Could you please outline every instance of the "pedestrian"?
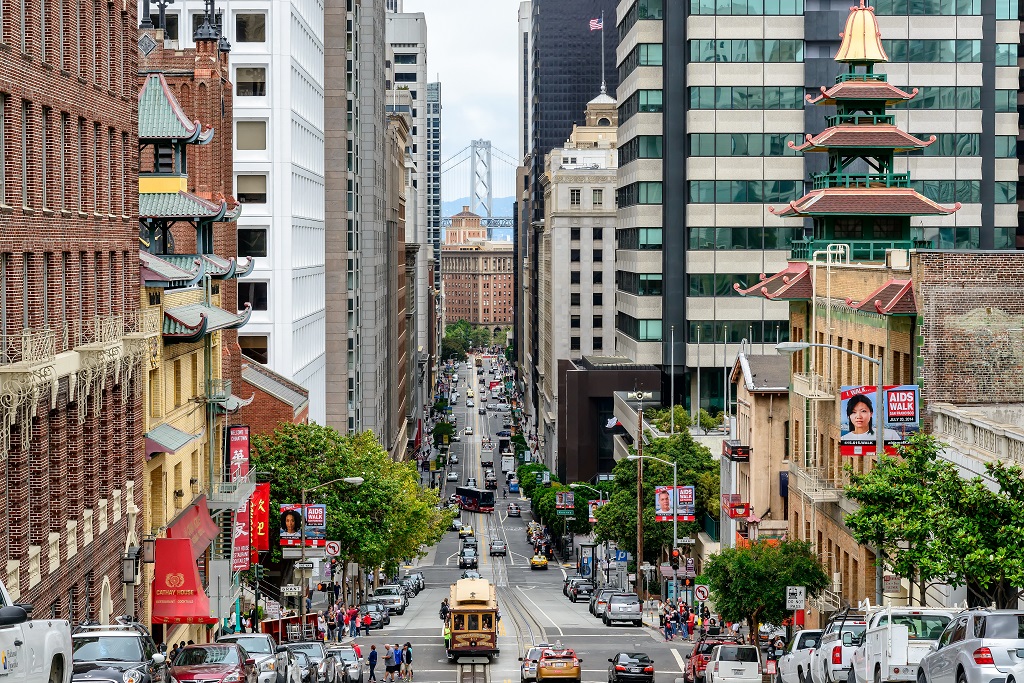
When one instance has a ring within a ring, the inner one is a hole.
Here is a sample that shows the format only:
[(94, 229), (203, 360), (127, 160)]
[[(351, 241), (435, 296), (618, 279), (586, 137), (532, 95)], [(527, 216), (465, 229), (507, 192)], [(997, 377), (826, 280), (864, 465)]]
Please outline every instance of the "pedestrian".
[(378, 655), (375, 644), (371, 646), (367, 661), (369, 668), (369, 681), (376, 681), (375, 674), (375, 669), (378, 659)]
[(337, 636), (336, 635), (338, 643), (343, 639), (344, 633), (344, 625), (343, 621), (344, 615), (344, 611), (343, 606), (338, 606), (335, 615), (335, 621)]
[(405, 666), (405, 680), (412, 681), (414, 672), (412, 663), (413, 659), (413, 653), (411, 643), (407, 642), (404, 647), (403, 665)]
[(348, 634), (350, 621), (350, 616), (348, 610), (343, 607), (342, 624), (342, 629), (340, 634), (340, 638), (344, 638)]
[(679, 622), (680, 626), (681, 638), (690, 641), (689, 622), (691, 614), (688, 607), (684, 602), (683, 612), (680, 616), (680, 620)]
[(451, 646), (451, 642), (452, 632), (450, 624), (446, 620), (444, 627), (443, 634), (443, 638), (445, 642), (445, 646), (446, 650), (450, 650)]
[(249, 627), (252, 633), (256, 633), (260, 632), (259, 627), (259, 612), (258, 608), (255, 604), (250, 608), (249, 617)]
[(371, 614), (367, 611), (362, 618), (363, 624), (365, 631), (365, 636), (369, 637), (372, 620)]
[(235, 633), (237, 628), (237, 619), (236, 614), (233, 607), (229, 616), (227, 627), (228, 633)]
[(405, 659), (406, 655), (406, 648), (403, 644), (398, 653), (399, 669), (399, 677), (402, 681), (406, 681), (407, 671), (407, 667)]
[(354, 638), (358, 636), (359, 628), (359, 608), (354, 606), (349, 610), (350, 618), (350, 626), (351, 630), (350, 635)]
[(391, 648), (390, 644), (385, 644), (384, 660), (385, 666), (385, 672), (384, 681), (395, 681), (395, 676), (396, 662), (395, 654)]
[(336, 640), (335, 634), (337, 626), (336, 621), (336, 615), (334, 606), (333, 605), (328, 608), (325, 616), (328, 632), (328, 638), (331, 642)]

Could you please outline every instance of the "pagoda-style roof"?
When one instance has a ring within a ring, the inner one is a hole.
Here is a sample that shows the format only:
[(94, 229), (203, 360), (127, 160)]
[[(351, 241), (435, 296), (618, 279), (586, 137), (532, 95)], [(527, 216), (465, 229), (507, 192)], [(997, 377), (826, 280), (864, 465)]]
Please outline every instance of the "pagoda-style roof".
[(204, 264), (206, 274), (210, 275), (214, 279), (221, 280), (244, 277), (252, 272), (255, 264), (254, 259), (248, 257), (240, 259), (233, 257), (226, 258), (213, 254), (167, 254), (160, 257), (179, 268), (190, 262), (198, 260)]
[(236, 206), (232, 216), (228, 210), (227, 200), (208, 200), (188, 192), (180, 191), (171, 193), (139, 193), (139, 219), (163, 219), (199, 221), (206, 220), (217, 222), (234, 220), (240, 212), (240, 205)]
[(166, 342), (196, 342), (201, 340), (205, 334), (220, 330), (240, 328), (247, 323), (251, 314), (251, 308), (247, 303), (245, 310), (237, 314), (203, 303), (195, 303), (164, 309), (163, 334)]
[(952, 208), (946, 208), (910, 188), (864, 187), (851, 188), (833, 187), (813, 190), (781, 210), (769, 206), (770, 212), (783, 217), (846, 216), (867, 215), (890, 216), (949, 215), (960, 209), (961, 203), (957, 202)]
[(828, 128), (818, 135), (807, 134), (805, 144), (797, 145), (792, 141), (788, 142), (789, 147), (799, 152), (826, 152), (831, 149), (853, 148), (857, 149), (878, 148), (900, 152), (907, 152), (925, 148), (935, 142), (937, 138), (934, 134), (927, 140), (921, 140), (893, 125), (885, 124), (842, 124)]
[(842, 40), (840, 47), (834, 58), (835, 62), (865, 64), (884, 63), (889, 61), (881, 42), (881, 35), (873, 7), (865, 5), (864, 0), (860, 0), (860, 5), (851, 7), (844, 29), (840, 36)]
[(841, 80), (830, 88), (820, 87), (821, 95), (815, 98), (807, 94), (806, 99), (809, 103), (824, 106), (835, 106), (837, 101), (874, 101), (887, 106), (892, 106), (914, 98), (918, 94), (919, 90), (915, 88), (908, 92), (890, 84), (884, 79), (884, 75), (865, 75), (860, 79), (852, 79), (847, 74), (845, 79), (841, 76)]
[(913, 285), (911, 280), (901, 279), (891, 279), (858, 303), (850, 298), (846, 298), (846, 304), (857, 310), (887, 315), (916, 315), (918, 311), (913, 291)]
[(179, 259), (176, 255), (164, 256), (155, 255), (145, 251), (140, 251), (141, 266), (140, 271), (142, 281), (146, 287), (186, 287), (196, 284), (206, 273), (206, 263), (197, 256), (190, 256), (184, 259)]
[(162, 73), (148, 74), (139, 94), (139, 139), (143, 141), (170, 140), (185, 143), (207, 144), (213, 137), (214, 131), (211, 127), (204, 131), (199, 121), (190, 120), (171, 90)]
[(734, 284), (734, 288), (741, 296), (759, 295), (771, 300), (811, 299), (812, 293), (812, 286), (809, 265), (805, 262), (790, 262), (785, 269), (771, 276), (767, 276), (762, 273), (760, 281), (756, 284), (745, 289), (740, 287), (738, 283)]

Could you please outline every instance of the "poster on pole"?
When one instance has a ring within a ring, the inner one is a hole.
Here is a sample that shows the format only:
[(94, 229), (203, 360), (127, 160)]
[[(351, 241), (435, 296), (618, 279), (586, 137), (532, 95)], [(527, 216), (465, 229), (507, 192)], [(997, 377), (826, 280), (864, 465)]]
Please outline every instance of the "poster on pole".
[(251, 527), (252, 545), (255, 552), (270, 550), (269, 539), (270, 522), (269, 517), (270, 495), (270, 482), (257, 484), (251, 499)]
[(233, 482), (248, 475), (250, 463), (250, 429), (248, 425), (232, 425), (228, 428), (229, 434), (230, 475)]
[(301, 546), (303, 534), (307, 546), (321, 546), (325, 545), (326, 527), (326, 505), (320, 504), (307, 504), (304, 511), (300, 504), (281, 504), (280, 509), (280, 530), (279, 534), (282, 546)]
[(915, 385), (885, 386), (882, 393), (884, 404), (879, 411), (876, 406), (876, 385), (870, 385), (841, 387), (841, 422), (840, 453), (844, 456), (874, 456), (876, 452), (876, 430), (881, 419), (886, 453), (895, 455), (895, 447), (903, 442), (906, 437), (920, 429), (919, 388)]
[(589, 522), (592, 523), (597, 523), (596, 512), (598, 508), (608, 503), (610, 501), (602, 500), (588, 500)]
[(657, 486), (655, 490), (655, 521), (664, 522), (678, 521), (683, 522), (695, 521), (695, 486)]

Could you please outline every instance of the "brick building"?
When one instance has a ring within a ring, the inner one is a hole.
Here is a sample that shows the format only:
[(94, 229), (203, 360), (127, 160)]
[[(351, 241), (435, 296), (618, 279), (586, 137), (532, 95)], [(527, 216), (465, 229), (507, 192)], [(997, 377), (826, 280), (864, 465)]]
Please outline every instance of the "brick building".
[(492, 326), (496, 330), (510, 325), (513, 320), (513, 248), (511, 243), (488, 241), (486, 228), (481, 227), (481, 217), (469, 211), (469, 206), (464, 206), (463, 211), (452, 217), (452, 225), (446, 229), (445, 240), (441, 255), (441, 274), (443, 290), (443, 321), (446, 325), (463, 319), (473, 324)]
[(261, 364), (245, 361), (242, 366), (242, 382), (240, 395), (253, 397), (252, 402), (241, 410), (239, 421), (250, 426), (252, 434), (271, 434), (281, 422), (297, 424), (308, 422), (309, 406), (309, 393), (307, 389), (270, 370)]
[(5, 5), (0, 22), (0, 378), (0, 534), (7, 540), (0, 548), (0, 571), (15, 601), (34, 603), (36, 616), (56, 615), (77, 620), (125, 613), (121, 582), (121, 556), (127, 546), (137, 544), (140, 528), (142, 445), (140, 364), (146, 348), (139, 342), (136, 177), (136, 15), (134, 4), (53, 3), (28, 0)]

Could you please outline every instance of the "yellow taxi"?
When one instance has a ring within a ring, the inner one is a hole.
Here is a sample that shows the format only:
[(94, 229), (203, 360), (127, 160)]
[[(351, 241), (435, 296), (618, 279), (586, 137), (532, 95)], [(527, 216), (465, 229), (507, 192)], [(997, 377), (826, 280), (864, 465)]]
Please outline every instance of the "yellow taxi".
[(474, 396), (474, 391), (471, 389), (467, 389), (467, 398), (473, 398)]
[(462, 538), (474, 536), (474, 532), (471, 525), (464, 525), (459, 528), (458, 537)]
[(531, 569), (548, 569), (548, 559), (543, 555), (539, 554), (535, 554), (530, 561)]
[(581, 681), (581, 665), (582, 659), (577, 656), (573, 649), (561, 647), (560, 643), (556, 642), (555, 646), (542, 650), (537, 666), (536, 678), (537, 682), (548, 680), (572, 680), (578, 683)]

